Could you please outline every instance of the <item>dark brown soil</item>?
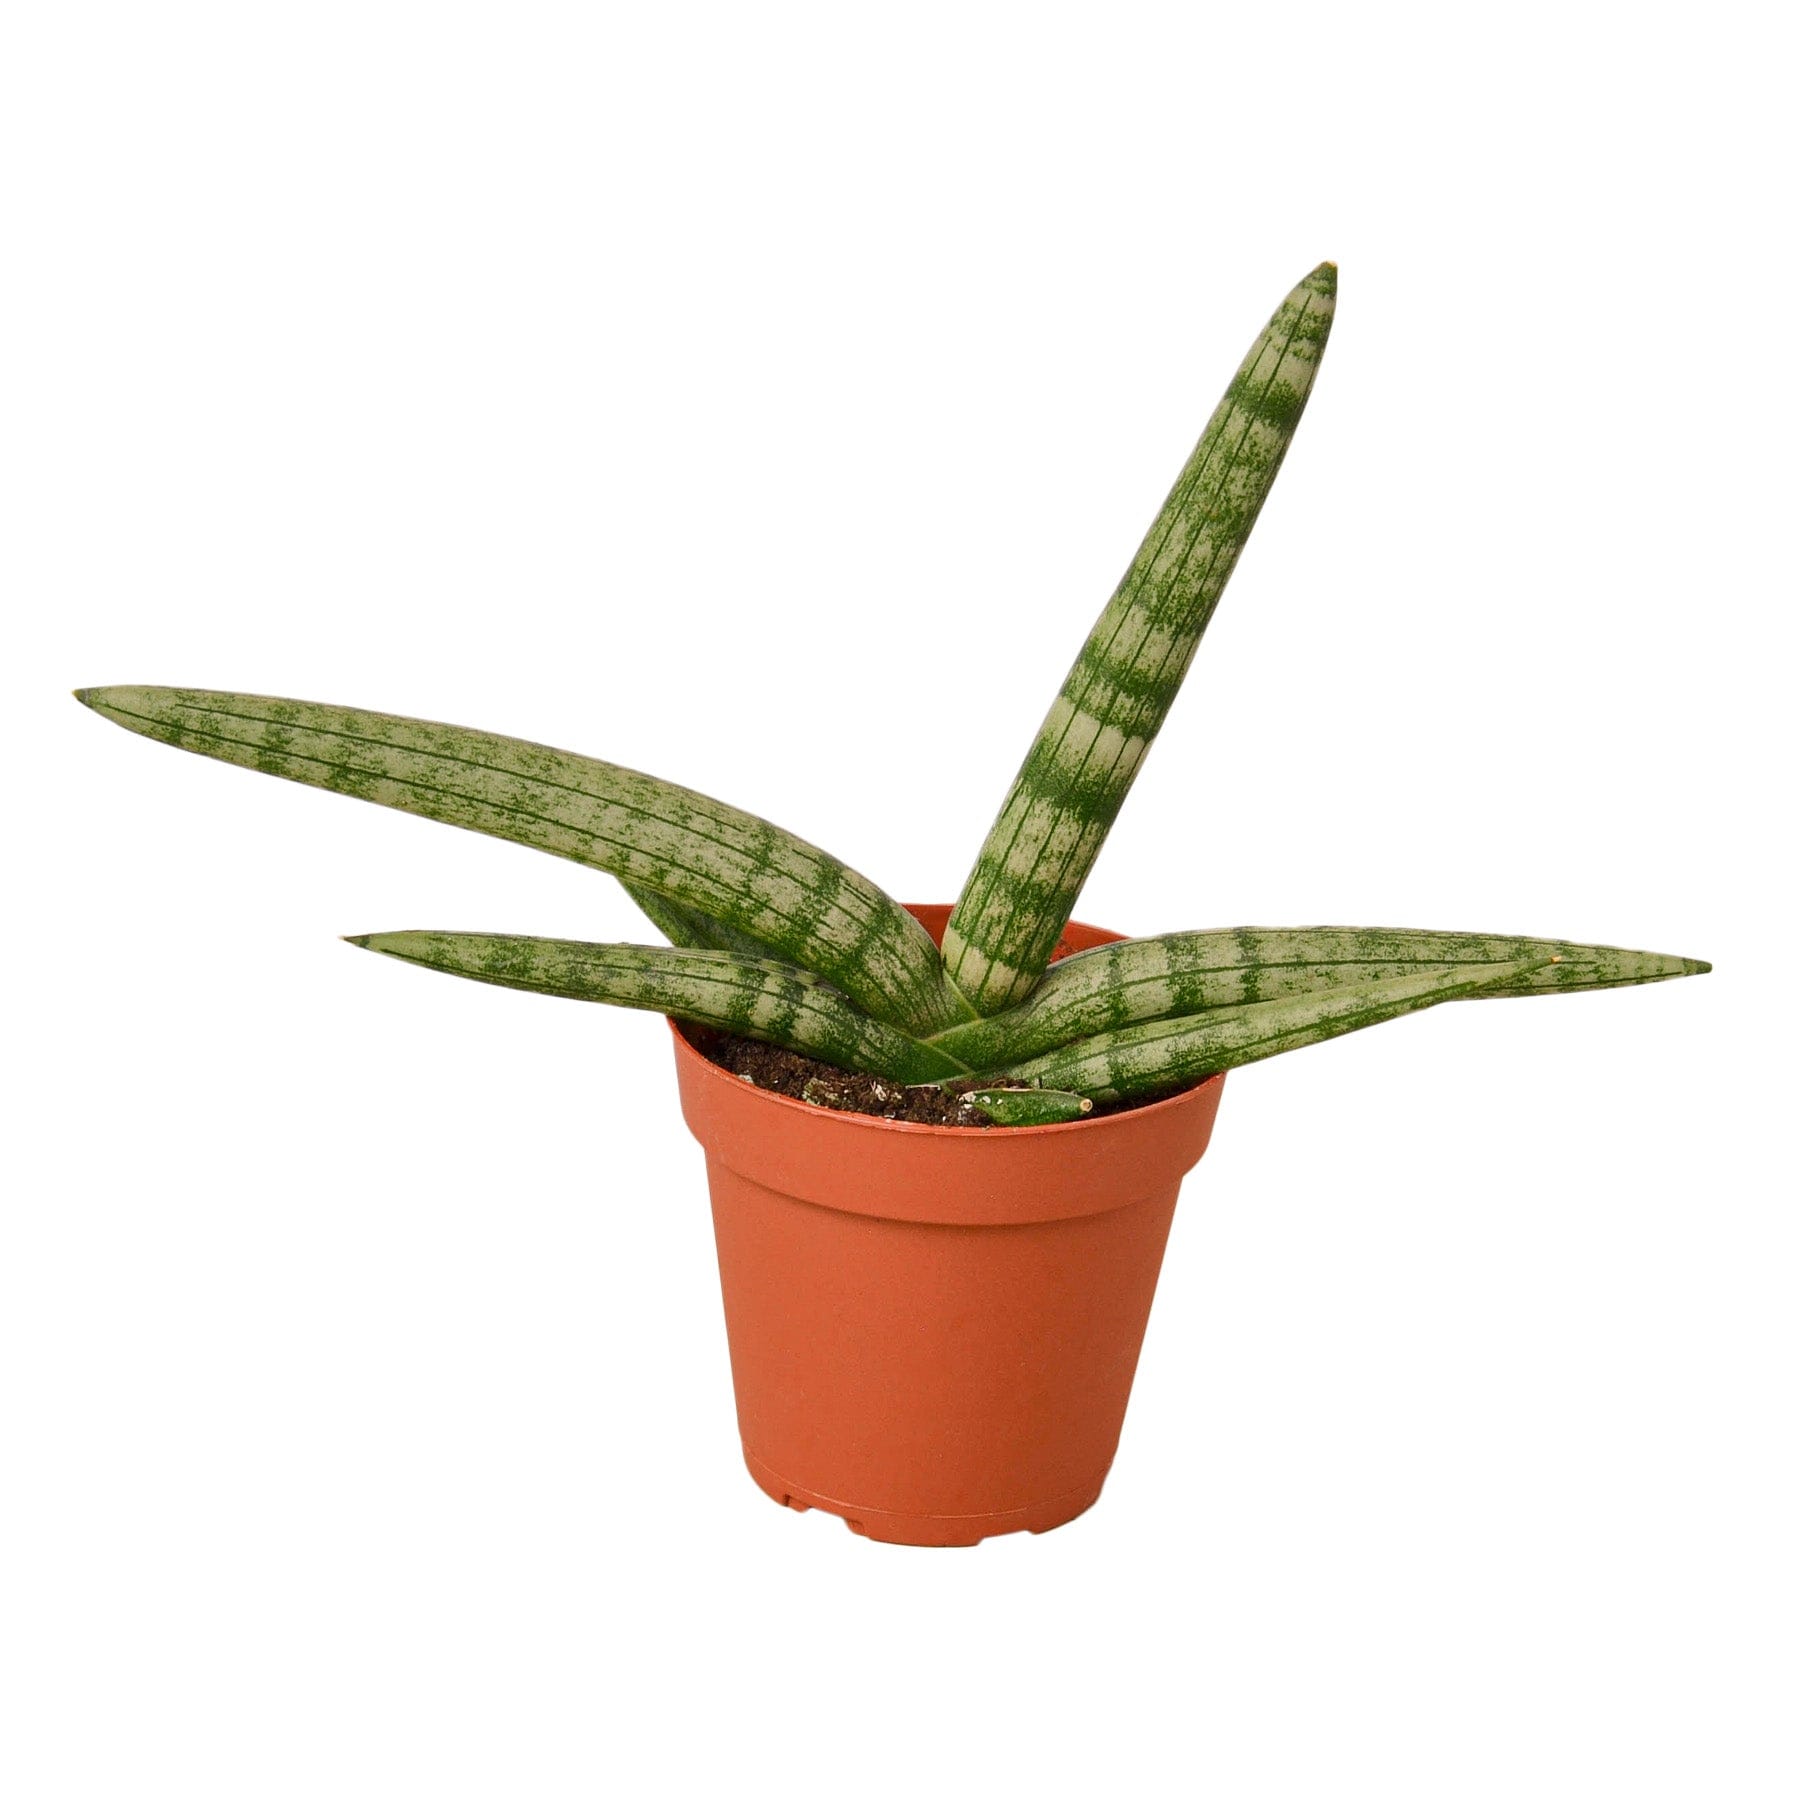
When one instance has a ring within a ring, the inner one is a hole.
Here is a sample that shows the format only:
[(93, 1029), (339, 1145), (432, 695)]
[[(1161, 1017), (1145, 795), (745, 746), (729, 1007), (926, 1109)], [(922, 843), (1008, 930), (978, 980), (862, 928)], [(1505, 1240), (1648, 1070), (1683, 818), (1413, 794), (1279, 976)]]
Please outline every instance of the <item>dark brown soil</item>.
[[(813, 1104), (908, 1123), (988, 1129), (996, 1128), (986, 1114), (957, 1097), (973, 1088), (1003, 1086), (1018, 1087), (1026, 1084), (970, 1077), (943, 1088), (931, 1086), (908, 1087), (881, 1077), (849, 1072), (781, 1047), (692, 1025), (682, 1028), (692, 1044), (709, 1060), (755, 1086)], [(1145, 1098), (1096, 1104), (1089, 1120), (1153, 1103)]]

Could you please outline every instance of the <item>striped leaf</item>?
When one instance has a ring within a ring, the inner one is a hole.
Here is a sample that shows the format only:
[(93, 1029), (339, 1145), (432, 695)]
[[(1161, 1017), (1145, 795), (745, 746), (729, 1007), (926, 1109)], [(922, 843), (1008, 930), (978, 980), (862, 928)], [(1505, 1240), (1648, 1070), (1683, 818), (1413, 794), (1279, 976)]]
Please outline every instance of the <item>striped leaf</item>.
[(1171, 1092), (1217, 1072), (1284, 1053), (1478, 991), (1491, 983), (1521, 980), (1551, 959), (1540, 956), (1503, 964), (1467, 965), (1234, 1007), (1101, 1033), (1006, 1067), (996, 1073), (1089, 1096), (1098, 1101)]
[(716, 952), (492, 934), (411, 931), (352, 937), (348, 942), (399, 960), (488, 983), (534, 992), (652, 1011), (769, 1042), (836, 1065), (909, 1083), (931, 1082), (968, 1073), (954, 1058), (860, 1012), (842, 993), (815, 975), (781, 963)]
[(1325, 263), (1291, 292), (1242, 365), (1062, 687), (975, 863), (944, 936), (944, 960), (956, 984), (983, 1016), (999, 1012), (1028, 993), (1046, 966), (1102, 844), (1170, 705), (1275, 477), (1306, 403), (1331, 325), (1336, 287), (1336, 268)]
[(969, 1015), (946, 980), (932, 940), (901, 906), (835, 858), (765, 821), (693, 791), (602, 761), (486, 732), (365, 711), (265, 697), (169, 688), (116, 687), (84, 690), (77, 698), (118, 725), (180, 748), (537, 848), (611, 873), (762, 943), (782, 958), (826, 977), (868, 1013), (922, 1034)]
[(1100, 946), (1055, 963), (1025, 1002), (1005, 1013), (940, 1032), (934, 1041), (976, 1070), (1037, 1055), (1094, 1033), (1212, 1009), (1285, 998), (1454, 965), (1514, 962), (1531, 956), (1560, 958), (1480, 989), (1480, 997), (1545, 994), (1640, 984), (1707, 972), (1708, 963), (1653, 953), (1547, 939), (1401, 929), (1320, 927), (1285, 930), (1257, 928), (1187, 932)]

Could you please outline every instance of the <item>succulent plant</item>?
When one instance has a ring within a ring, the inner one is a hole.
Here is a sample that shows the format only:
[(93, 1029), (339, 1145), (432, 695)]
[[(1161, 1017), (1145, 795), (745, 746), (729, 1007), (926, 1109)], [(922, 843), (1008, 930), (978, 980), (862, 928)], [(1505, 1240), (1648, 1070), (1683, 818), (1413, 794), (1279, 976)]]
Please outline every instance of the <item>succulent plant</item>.
[(1332, 324), (1337, 271), (1324, 263), (1291, 292), (1252, 346), (1049, 710), (948, 921), (941, 951), (907, 909), (837, 859), (761, 819), (701, 794), (598, 759), (461, 727), (307, 702), (171, 688), (82, 689), (76, 697), (117, 724), (173, 746), (541, 849), (615, 875), (670, 943), (657, 947), (432, 930), (350, 938), (379, 953), (483, 982), (661, 1012), (903, 1084), (955, 1084), (979, 1113), (1002, 1125), (1078, 1119), (1097, 1103), (1174, 1091), (1217, 1072), (1457, 998), (1541, 994), (1644, 983), (1707, 971), (1699, 960), (1553, 940), (1397, 929), (1243, 929), (1187, 932), (1100, 946), (1051, 963), (1079, 892), (1174, 697), (1302, 416)]

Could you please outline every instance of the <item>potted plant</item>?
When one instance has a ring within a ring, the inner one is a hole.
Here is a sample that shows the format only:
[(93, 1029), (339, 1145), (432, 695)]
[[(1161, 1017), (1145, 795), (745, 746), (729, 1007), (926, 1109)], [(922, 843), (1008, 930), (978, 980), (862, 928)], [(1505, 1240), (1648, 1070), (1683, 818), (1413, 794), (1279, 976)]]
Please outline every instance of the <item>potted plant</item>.
[(332, 706), (209, 691), (109, 686), (77, 695), (103, 717), (174, 746), (535, 847), (613, 874), (670, 942), (649, 947), (437, 930), (354, 937), (359, 947), (488, 983), (663, 1012), (671, 1018), (683, 1112), (706, 1152), (740, 1423), (751, 1474), (777, 1500), (835, 1511), (872, 1538), (941, 1545), (1064, 1523), (1096, 1499), (1116, 1446), (1179, 1184), (1206, 1147), (1227, 1069), (1455, 999), (1546, 994), (1647, 982), (1706, 971), (1698, 960), (1550, 940), (1397, 929), (1205, 929), (1134, 941), (1069, 921), (1078, 893), (1172, 700), (1299, 423), (1331, 327), (1337, 273), (1326, 263), (1293, 289), (1254, 344), (1057, 695), (954, 907), (905, 907), (820, 849), (707, 796), (595, 759), (474, 730)]

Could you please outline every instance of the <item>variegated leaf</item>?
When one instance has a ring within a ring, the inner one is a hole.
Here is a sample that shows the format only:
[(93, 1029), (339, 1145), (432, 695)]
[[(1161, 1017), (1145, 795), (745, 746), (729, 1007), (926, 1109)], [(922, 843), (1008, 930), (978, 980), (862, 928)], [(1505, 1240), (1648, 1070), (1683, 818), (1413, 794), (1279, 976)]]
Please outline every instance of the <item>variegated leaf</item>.
[(1654, 953), (1547, 939), (1390, 928), (1315, 927), (1294, 929), (1246, 928), (1178, 933), (1099, 946), (1054, 964), (1024, 1003), (997, 1016), (951, 1028), (933, 1040), (975, 1069), (990, 1068), (1032, 1056), (1095, 1033), (1213, 1009), (1283, 998), (1463, 964), (1497, 964), (1536, 956), (1562, 959), (1481, 988), (1479, 997), (1545, 994), (1641, 984), (1706, 972), (1706, 962)]
[(967, 880), (944, 937), (944, 958), (953, 980), (983, 1016), (999, 1012), (1028, 994), (1049, 961), (1079, 892), (1170, 705), (1271, 486), (1307, 401), (1334, 314), (1337, 271), (1325, 263), (1293, 290), (1252, 348), (1061, 688)]
[(1090, 1096), (1099, 1101), (1171, 1092), (1219, 1072), (1351, 1032), (1476, 991), (1492, 983), (1521, 980), (1550, 959), (1541, 956), (1498, 965), (1470, 965), (1234, 1007), (1101, 1033), (1006, 1067), (993, 1073)]
[(84, 704), (124, 727), (179, 748), (523, 844), (607, 871), (764, 944), (780, 956), (824, 976), (872, 1015), (922, 1034), (970, 1015), (945, 978), (935, 947), (915, 920), (872, 883), (823, 851), (750, 814), (688, 789), (598, 759), (461, 727), (315, 703), (190, 689), (113, 687), (79, 692)]
[(967, 1091), (959, 1095), (963, 1102), (978, 1109), (995, 1125), (1014, 1127), (1075, 1122), (1093, 1111), (1094, 1101), (1082, 1095), (1050, 1089), (1034, 1088), (992, 1088)]
[(862, 1013), (839, 991), (815, 975), (789, 965), (717, 952), (493, 934), (408, 931), (352, 937), (347, 942), (399, 960), (492, 984), (558, 996), (653, 1011), (772, 1043), (836, 1065), (911, 1083), (933, 1082), (968, 1072), (955, 1058)]

